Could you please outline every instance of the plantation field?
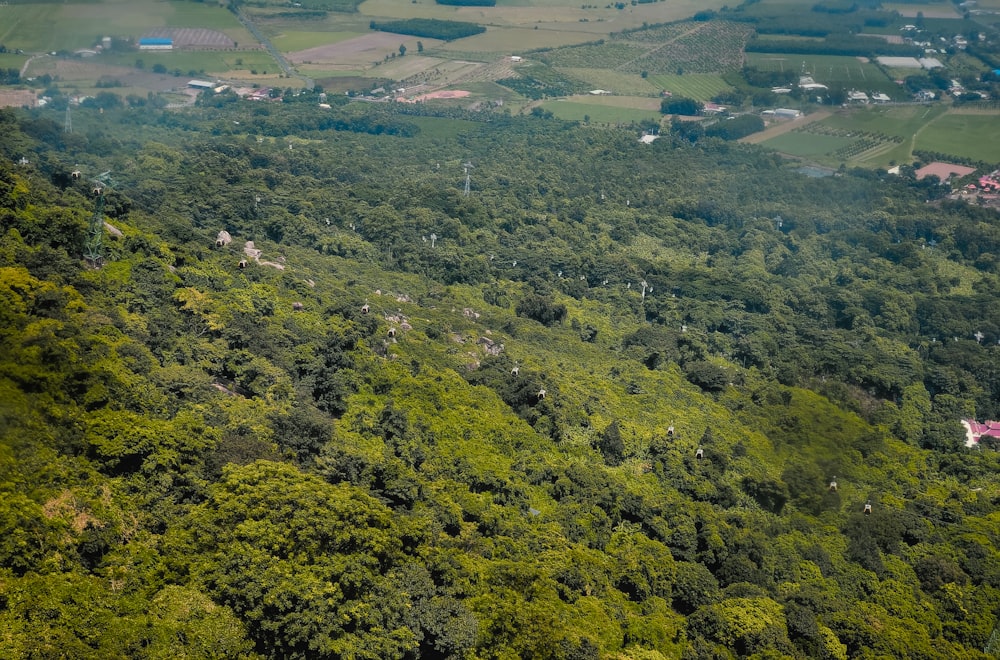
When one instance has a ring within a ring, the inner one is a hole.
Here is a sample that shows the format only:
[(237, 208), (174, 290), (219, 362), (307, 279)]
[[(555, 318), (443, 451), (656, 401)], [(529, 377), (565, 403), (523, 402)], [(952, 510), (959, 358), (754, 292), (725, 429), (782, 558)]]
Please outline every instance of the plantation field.
[(668, 91), (674, 96), (682, 96), (701, 101), (707, 101), (716, 95), (732, 88), (720, 76), (709, 74), (685, 74), (683, 75), (649, 75), (648, 80), (658, 91)]
[(256, 70), (260, 76), (269, 73), (273, 74), (280, 71), (276, 62), (265, 50), (255, 51), (147, 51), (123, 53), (113, 53), (92, 58), (94, 64), (108, 64), (124, 66), (134, 66), (137, 61), (141, 61), (145, 70), (151, 70), (156, 64), (161, 64), (170, 71), (180, 70), (184, 76), (193, 71), (216, 75), (222, 77), (242, 77), (241, 72), (251, 76), (250, 70)]
[(652, 110), (595, 103), (564, 100), (555, 100), (543, 103), (541, 107), (551, 112), (560, 119), (569, 120), (585, 121), (589, 116), (589, 121), (595, 123), (608, 123), (612, 124), (638, 122), (651, 119), (658, 121), (662, 116), (658, 110)]
[[(747, 63), (763, 71), (794, 71), (796, 75), (810, 75), (818, 83), (824, 84), (831, 88), (855, 89), (868, 92), (876, 91), (885, 93), (894, 98), (901, 96), (901, 88), (888, 77), (872, 62), (864, 62), (855, 57), (839, 56), (759, 53), (747, 53)], [(911, 70), (907, 75), (912, 75), (915, 70)]]

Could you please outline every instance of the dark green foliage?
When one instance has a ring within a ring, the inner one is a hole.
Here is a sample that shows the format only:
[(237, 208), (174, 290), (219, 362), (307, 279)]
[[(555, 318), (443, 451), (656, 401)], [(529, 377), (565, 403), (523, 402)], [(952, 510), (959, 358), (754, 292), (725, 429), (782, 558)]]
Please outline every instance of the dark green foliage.
[(516, 307), (517, 315), (534, 320), (548, 326), (554, 325), (562, 322), (568, 313), (565, 305), (555, 302), (550, 294), (540, 293), (527, 293), (518, 303)]
[(486, 28), (478, 24), (438, 19), (415, 18), (403, 20), (370, 22), (370, 29), (419, 37), (439, 39), (447, 41), (475, 35), (485, 32)]
[(687, 116), (696, 116), (700, 114), (701, 110), (701, 104), (692, 99), (684, 97), (672, 97), (661, 100), (661, 111), (665, 114), (673, 114)]
[[(958, 418), (992, 415), (1000, 388), (993, 237), (989, 209), (928, 203), (924, 185), (859, 171), (811, 181), (755, 147), (672, 131), (649, 149), (633, 133), (546, 119), (331, 99), (329, 114), (309, 92), (289, 104), (79, 112), (81, 123), (101, 117), (100, 130), (68, 135), (40, 109), (35, 119), (0, 110), (0, 629), (9, 657), (530, 657), (845, 657), (982, 658), (1000, 595), (1000, 559), (992, 529), (999, 455), (987, 443), (967, 452)], [(121, 173), (107, 215), (124, 234), (99, 270), (82, 264), (80, 247), (94, 201), (71, 175), (73, 162)], [(473, 193), (465, 197), (456, 153), (475, 162)], [(240, 269), (249, 239), (263, 252)], [(215, 247), (223, 227), (233, 243)]]

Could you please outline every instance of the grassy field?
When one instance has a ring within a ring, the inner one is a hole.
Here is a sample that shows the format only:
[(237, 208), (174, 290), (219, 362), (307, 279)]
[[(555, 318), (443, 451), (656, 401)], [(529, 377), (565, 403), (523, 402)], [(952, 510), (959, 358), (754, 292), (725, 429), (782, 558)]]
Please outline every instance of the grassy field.
[(578, 68), (565, 68), (559, 67), (558, 70), (572, 77), (585, 81), (596, 89), (603, 89), (612, 91), (617, 94), (640, 96), (658, 96), (661, 90), (648, 79), (644, 79), (638, 74), (626, 74), (606, 69)]
[(363, 34), (362, 32), (338, 31), (288, 31), (269, 37), (274, 46), (284, 53), (294, 52), (316, 47), (340, 42)]
[(649, 110), (592, 103), (563, 100), (555, 100), (543, 103), (541, 107), (551, 112), (559, 119), (584, 121), (588, 119), (592, 123), (608, 123), (612, 124), (638, 122), (650, 119), (659, 120), (661, 116), (658, 110)]
[(961, 156), (995, 164), (1000, 163), (1000, 118), (997, 113), (983, 114), (968, 114), (952, 111), (940, 116), (917, 134), (915, 149), (933, 151)]
[(144, 69), (151, 70), (156, 64), (162, 64), (169, 71), (179, 70), (186, 74), (191, 71), (212, 73), (221, 76), (231, 75), (236, 78), (243, 72), (248, 73), (252, 70), (257, 70), (259, 75), (281, 71), (276, 62), (266, 51), (179, 51), (157, 52), (152, 51), (109, 54), (94, 58), (95, 62), (126, 66), (134, 66), (137, 60), (141, 60)]
[(0, 68), (8, 69), (13, 68), (20, 69), (28, 58), (26, 55), (18, 55), (11, 53), (2, 53), (0, 56)]
[(797, 131), (793, 131), (773, 138), (763, 143), (764, 146), (789, 155), (818, 159), (839, 149), (848, 146), (854, 141), (850, 138), (815, 134)]
[(649, 75), (648, 80), (660, 91), (668, 91), (674, 96), (682, 96), (701, 101), (708, 101), (715, 95), (732, 88), (720, 76), (711, 74), (686, 74), (684, 75)]
[(900, 97), (900, 88), (874, 64), (870, 62), (864, 62), (855, 57), (760, 53), (747, 53), (747, 63), (761, 70), (768, 71), (792, 71), (797, 75), (809, 75), (818, 83), (824, 84), (831, 88), (857, 89), (863, 91), (877, 91), (885, 93), (892, 97)]

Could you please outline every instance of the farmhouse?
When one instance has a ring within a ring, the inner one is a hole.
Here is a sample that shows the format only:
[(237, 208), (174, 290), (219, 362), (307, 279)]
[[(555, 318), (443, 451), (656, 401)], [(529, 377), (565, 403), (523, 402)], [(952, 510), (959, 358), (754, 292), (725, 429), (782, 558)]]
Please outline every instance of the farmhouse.
[(847, 100), (852, 103), (869, 104), (869, 97), (865, 92), (853, 90), (848, 93)]
[(891, 101), (891, 98), (887, 95), (883, 93), (879, 92), (880, 93), (874, 93), (871, 97), (872, 102), (877, 103), (887, 103)]
[(144, 37), (139, 39), (139, 50), (173, 50), (173, 39), (169, 38), (153, 37)]
[(915, 175), (918, 181), (930, 175), (937, 176), (942, 182), (946, 182), (953, 176), (962, 177), (975, 172), (975, 168), (955, 164), (940, 162), (933, 162), (915, 171)]
[(207, 81), (201, 80), (193, 79), (188, 82), (188, 87), (201, 90), (211, 90), (215, 88), (215, 83)]

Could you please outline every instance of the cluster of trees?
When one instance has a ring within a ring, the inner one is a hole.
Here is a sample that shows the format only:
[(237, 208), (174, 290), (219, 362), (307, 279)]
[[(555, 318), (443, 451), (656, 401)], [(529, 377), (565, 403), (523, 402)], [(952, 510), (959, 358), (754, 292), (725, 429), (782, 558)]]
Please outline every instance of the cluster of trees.
[(441, 5), (458, 6), (496, 6), (496, 0), (435, 0), (436, 3)]
[(413, 36), (438, 39), (447, 41), (475, 35), (485, 32), (486, 28), (480, 25), (472, 23), (439, 19), (416, 18), (401, 20), (379, 21), (372, 20), (369, 25), (370, 29)]
[[(694, 143), (671, 133), (642, 146), (629, 131), (597, 130), (542, 117), (436, 116), (434, 109), (331, 101), (332, 109), (317, 114), (313, 103), (204, 105), (180, 111), (79, 110), (71, 135), (46, 116), (0, 111), (0, 625), (4, 655), (335, 658), (861, 657), (982, 658), (998, 614), (1000, 555), (992, 518), (999, 491), (1000, 453), (964, 450), (961, 416), (1000, 416), (999, 226), (994, 212), (965, 205), (930, 205), (922, 184), (861, 171), (809, 180), (769, 153), (704, 135)], [(101, 269), (81, 262), (94, 200), (75, 170), (115, 173), (103, 210), (114, 227)], [(339, 123), (403, 122), (419, 113), (427, 131), (391, 134), (342, 129)], [(458, 153), (476, 163), (468, 197)], [(248, 239), (263, 252), (256, 261), (243, 249)], [(220, 228), (234, 240), (216, 248)]]

